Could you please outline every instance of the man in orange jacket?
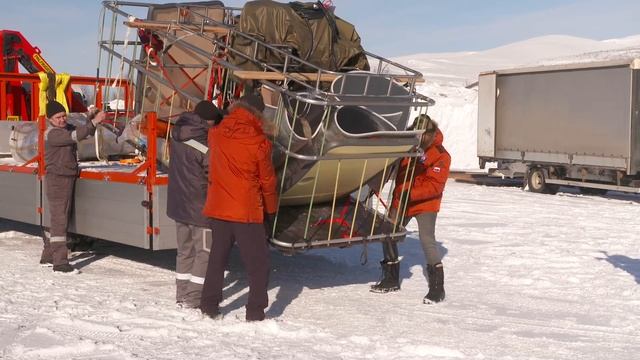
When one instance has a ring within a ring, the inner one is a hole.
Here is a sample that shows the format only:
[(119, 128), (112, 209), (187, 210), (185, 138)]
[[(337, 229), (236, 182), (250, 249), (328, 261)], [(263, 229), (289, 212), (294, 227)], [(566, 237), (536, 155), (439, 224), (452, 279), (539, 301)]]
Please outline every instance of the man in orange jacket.
[(222, 300), (224, 273), (232, 245), (236, 241), (249, 279), (249, 296), (246, 308), (246, 321), (259, 321), (265, 318), (264, 310), (268, 305), (269, 252), (264, 222), (272, 220), (277, 210), (276, 178), (271, 158), (272, 145), (265, 135), (262, 126), (262, 112), (265, 106), (261, 98), (256, 95), (250, 94), (242, 97), (230, 107), (228, 115), (224, 117), (221, 123), (209, 131), (208, 143), (209, 147), (209, 185), (203, 214), (211, 218), (212, 235), (213, 241), (203, 288), (200, 307), (203, 313), (213, 318), (219, 317), (219, 305)]
[[(421, 147), (424, 151), (423, 157), (415, 159), (403, 159), (398, 170), (390, 215), (393, 222), (400, 221), (406, 226), (411, 218), (415, 217), (418, 223), (419, 237), (426, 257), (429, 291), (424, 298), (424, 303), (437, 303), (445, 299), (443, 266), (441, 261), (442, 257), (438, 249), (435, 237), (435, 224), (446, 182), (448, 177), (451, 159), (446, 149), (442, 146), (443, 136), (437, 125), (427, 114), (417, 117), (413, 126), (417, 129), (425, 129), (421, 139)], [(400, 264), (398, 254), (397, 243), (393, 241), (386, 241), (383, 245), (384, 259), (381, 263), (383, 272), (382, 281), (370, 287), (372, 292), (382, 293), (400, 290), (399, 271)], [(404, 209), (406, 205), (406, 214), (399, 214), (397, 209)], [(413, 183), (411, 183), (412, 172), (411, 168), (414, 162)]]

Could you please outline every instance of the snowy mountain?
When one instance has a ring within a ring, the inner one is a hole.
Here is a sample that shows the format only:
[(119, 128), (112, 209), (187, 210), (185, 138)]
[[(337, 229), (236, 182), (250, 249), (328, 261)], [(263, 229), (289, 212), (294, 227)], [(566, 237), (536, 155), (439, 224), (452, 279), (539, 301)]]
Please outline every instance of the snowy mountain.
[(478, 163), (476, 155), (477, 93), (477, 88), (473, 87), (480, 72), (494, 70), (530, 66), (599, 61), (640, 57), (640, 35), (623, 38), (600, 41), (561, 35), (553, 35), (534, 38), (483, 51), (475, 52), (420, 54), (395, 58), (393, 60), (422, 72), (427, 82), (418, 88), (419, 92), (436, 100), (436, 105), (428, 112), (442, 127), (445, 137), (444, 145), (452, 155), (452, 169), (478, 169)]

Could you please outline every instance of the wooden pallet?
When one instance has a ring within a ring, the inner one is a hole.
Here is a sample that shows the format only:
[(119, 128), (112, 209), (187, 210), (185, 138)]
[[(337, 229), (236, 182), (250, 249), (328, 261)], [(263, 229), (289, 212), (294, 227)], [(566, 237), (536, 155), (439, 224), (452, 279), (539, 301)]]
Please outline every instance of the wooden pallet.
[[(280, 81), (285, 80), (285, 74), (277, 72), (253, 71), (238, 70), (233, 73), (237, 78), (244, 80), (259, 80)], [(301, 81), (312, 81), (331, 82), (343, 74), (337, 73), (321, 73), (318, 77), (318, 73), (289, 73), (288, 75), (291, 77)], [(406, 82), (410, 81), (412, 77), (407, 75), (388, 75), (398, 82)], [(415, 83), (423, 83), (425, 79), (421, 78), (417, 78)]]

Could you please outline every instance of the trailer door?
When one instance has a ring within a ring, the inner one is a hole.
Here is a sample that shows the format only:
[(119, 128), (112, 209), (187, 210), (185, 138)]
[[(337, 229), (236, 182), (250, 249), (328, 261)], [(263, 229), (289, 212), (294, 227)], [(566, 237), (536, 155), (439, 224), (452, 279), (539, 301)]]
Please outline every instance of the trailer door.
[(477, 157), (495, 157), (495, 138), (496, 100), (496, 73), (484, 74), (479, 76), (478, 113), (477, 144)]

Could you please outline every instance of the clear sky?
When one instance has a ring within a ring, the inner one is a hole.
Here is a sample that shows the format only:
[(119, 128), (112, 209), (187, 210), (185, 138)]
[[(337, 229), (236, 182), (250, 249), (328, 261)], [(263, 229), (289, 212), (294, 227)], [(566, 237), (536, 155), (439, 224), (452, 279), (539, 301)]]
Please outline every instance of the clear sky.
[[(561, 34), (600, 40), (640, 34), (640, 0), (384, 0), (334, 0), (337, 15), (354, 24), (362, 39), (365, 49), (386, 57), (423, 53), (483, 50), (542, 35)], [(82, 75), (95, 75), (98, 29), (98, 21), (102, 0), (0, 0), (2, 4), (0, 15), (0, 28), (21, 31), (33, 45), (41, 49), (44, 57), (56, 71)], [(223, 1), (228, 6), (240, 6), (246, 1), (236, 0)], [(172, 1), (152, 1), (158, 3)]]

